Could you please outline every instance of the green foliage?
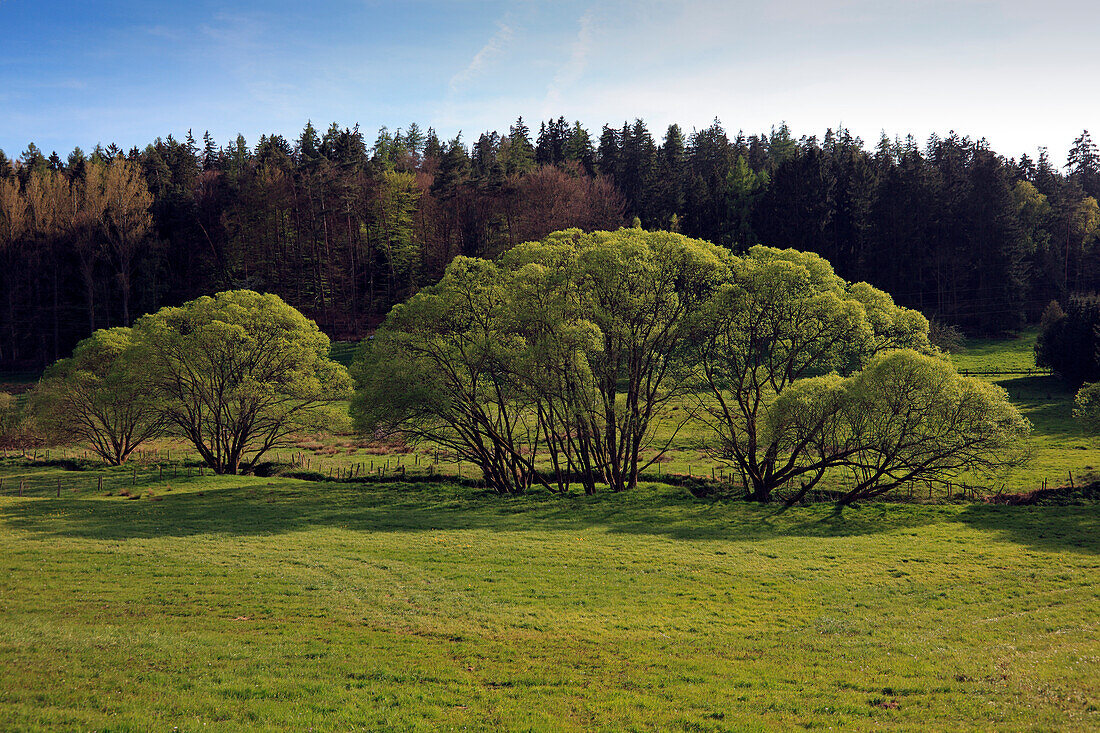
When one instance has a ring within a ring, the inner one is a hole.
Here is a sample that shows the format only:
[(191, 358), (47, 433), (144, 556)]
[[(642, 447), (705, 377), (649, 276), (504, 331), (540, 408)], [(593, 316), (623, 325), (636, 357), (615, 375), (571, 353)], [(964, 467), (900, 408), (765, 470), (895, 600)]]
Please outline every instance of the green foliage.
[[(394, 309), (354, 370), (360, 386), (352, 410), (362, 430), (394, 430), (446, 444), (480, 467), (488, 483), (507, 493), (521, 491), (536, 482), (565, 490), (572, 474), (580, 472), (587, 491), (592, 492), (598, 479), (621, 491), (636, 484), (641, 451), (653, 441), (656, 412), (680, 387), (669, 377), (695, 311), (720, 281), (724, 255), (717, 247), (671, 233), (624, 229), (614, 232), (561, 231), (540, 242), (523, 244), (504, 254), (498, 263), (466, 258), (455, 259), (441, 282)], [(554, 468), (552, 480), (535, 466), (539, 451), (547, 451)]]
[(329, 340), (312, 321), (274, 295), (241, 290), (205, 297), (140, 318), (133, 328), (135, 368), (147, 374), (166, 420), (194, 445), (206, 463), (218, 473), (236, 473), (242, 465), (252, 466), (269, 450), (284, 443), (294, 431), (327, 424), (326, 406), (346, 396), (351, 384), (346, 369), (328, 358)]
[(728, 217), (731, 234), (730, 246), (736, 251), (741, 251), (756, 243), (756, 236), (752, 228), (752, 215), (758, 200), (766, 190), (770, 180), (766, 171), (756, 172), (749, 166), (744, 156), (738, 156), (736, 163), (728, 172), (726, 181), (729, 199), (728, 208)]
[(358, 387), (349, 409), (360, 431), (384, 435), (400, 431), (412, 438), (428, 439), (455, 450), (481, 468), (488, 482), (504, 493), (515, 493), (528, 489), (535, 477), (530, 460), (521, 453), (521, 438), (532, 439), (521, 418), (526, 403), (511, 378), (517, 353), (523, 346), (508, 310), (509, 296), (505, 277), (493, 262), (461, 257), (453, 261), (439, 284), (424, 289), (404, 304), (396, 306), (372, 340), (365, 342), (352, 370)]
[[(785, 435), (787, 418), (768, 417), (774, 401), (800, 380), (833, 371), (848, 375), (862, 367), (874, 355), (890, 349), (907, 348), (934, 354), (928, 338), (928, 322), (920, 313), (896, 306), (888, 295), (863, 283), (850, 285), (834, 273), (829, 263), (815, 254), (756, 246), (743, 258), (734, 258), (729, 279), (707, 306), (701, 325), (696, 359), (700, 406), (715, 437), (710, 449), (714, 455), (735, 465), (758, 500), (767, 501), (776, 487), (794, 479), (807, 479), (804, 491), (816, 484), (839, 457), (824, 435), (831, 409), (817, 404), (797, 418), (801, 430), (809, 431), (793, 442)], [(807, 404), (809, 386), (791, 398), (790, 407)]]
[(78, 344), (71, 358), (60, 360), (47, 370), (35, 391), (31, 409), (54, 439), (62, 443), (79, 442), (88, 444), (94, 452), (110, 465), (118, 465), (125, 462), (131, 453), (160, 431), (164, 423), (148, 374), (141, 363), (134, 360), (131, 329), (127, 328), (101, 329)]
[(0, 392), (0, 446), (6, 448), (15, 446), (18, 441), (17, 431), (19, 423), (20, 413), (18, 404), (14, 396), (6, 392)]
[(1082, 386), (1075, 395), (1073, 416), (1088, 432), (1094, 435), (1100, 434), (1100, 381)]
[(1047, 249), (1051, 238), (1050, 231), (1053, 214), (1048, 197), (1039, 192), (1033, 184), (1025, 180), (1016, 181), (1012, 191), (1027, 253), (1031, 254)]
[(864, 283), (848, 284), (818, 255), (756, 246), (744, 257), (678, 234), (631, 229), (585, 234), (573, 229), (515, 247), (497, 261), (457, 258), (440, 282), (395, 309), (353, 368), (359, 387), (351, 408), (360, 430), (436, 442), (479, 467), (487, 483), (503, 493), (520, 493), (535, 484), (565, 493), (574, 477), (592, 494), (600, 482), (620, 491), (636, 486), (646, 448), (660, 456), (696, 411), (674, 416), (670, 408), (690, 394), (712, 436), (702, 438), (712, 456), (735, 465), (757, 500), (768, 501), (776, 487), (800, 479), (802, 497), (830, 471), (856, 474), (850, 500), (886, 492), (907, 481), (952, 478), (964, 470), (991, 470), (1017, 463), (1028, 426), (998, 388), (961, 378), (930, 342), (928, 321), (918, 312), (896, 306), (890, 296)]
[(392, 299), (392, 291), (400, 285), (414, 286), (420, 266), (421, 247), (414, 237), (413, 219), (421, 193), (413, 174), (387, 170), (382, 173), (376, 192), (376, 204), (374, 222), (367, 232), (383, 256), (387, 266)]
[(979, 379), (960, 376), (948, 361), (907, 350), (899, 350), (877, 354), (863, 369), (833, 387), (840, 393), (826, 399), (825, 405), (836, 406), (821, 433), (828, 437), (825, 452), (833, 452), (841, 469), (851, 475), (850, 490), (840, 499), (841, 504), (876, 497), (908, 482), (951, 480), (964, 473), (995, 475), (1023, 463), (1027, 459), (1026, 442), (1032, 426), (1009, 401), (1004, 389)]

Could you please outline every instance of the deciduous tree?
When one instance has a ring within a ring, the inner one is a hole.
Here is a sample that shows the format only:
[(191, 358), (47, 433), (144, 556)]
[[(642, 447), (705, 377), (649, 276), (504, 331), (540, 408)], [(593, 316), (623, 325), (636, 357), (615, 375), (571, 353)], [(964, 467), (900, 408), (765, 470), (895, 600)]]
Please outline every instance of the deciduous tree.
[(238, 289), (202, 298), (143, 317), (134, 324), (135, 353), (142, 369), (148, 371), (152, 391), (172, 428), (190, 441), (207, 464), (217, 473), (233, 474), (253, 467), (269, 450), (284, 444), (295, 431), (324, 424), (331, 419), (324, 409), (349, 394), (351, 383), (345, 368), (328, 358), (329, 340), (312, 321), (274, 295)]
[(143, 443), (158, 434), (166, 422), (152, 391), (148, 372), (134, 359), (131, 328), (112, 328), (100, 330), (78, 344), (71, 358), (62, 359), (49, 368), (36, 388), (31, 407), (46, 429), (62, 442), (83, 442), (109, 465), (120, 465)]
[[(754, 499), (767, 502), (776, 488), (794, 480), (817, 482), (830, 465), (813, 454), (809, 440), (785, 441), (781, 431), (767, 429), (769, 414), (778, 397), (801, 379), (833, 371), (847, 374), (859, 369), (875, 353), (894, 348), (912, 348), (931, 353), (927, 320), (917, 312), (897, 307), (889, 296), (865, 284), (850, 285), (835, 274), (828, 262), (814, 254), (756, 246), (745, 257), (732, 260), (729, 279), (710, 301), (698, 335), (697, 356), (701, 412), (715, 435), (712, 454), (737, 466)], [(820, 415), (815, 423), (820, 431), (828, 415)]]

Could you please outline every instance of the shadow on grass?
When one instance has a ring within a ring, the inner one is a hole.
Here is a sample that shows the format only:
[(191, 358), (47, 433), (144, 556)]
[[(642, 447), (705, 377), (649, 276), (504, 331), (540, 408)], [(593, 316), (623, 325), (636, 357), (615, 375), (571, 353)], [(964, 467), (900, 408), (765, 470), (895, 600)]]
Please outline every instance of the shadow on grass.
[(1019, 407), (1033, 424), (1036, 434), (1053, 437), (1086, 437), (1072, 416), (1074, 391), (1059, 378), (1054, 376), (1035, 376), (998, 381), (998, 385), (1006, 389), (1012, 402)]
[(961, 522), (984, 529), (1000, 531), (1015, 542), (1100, 553), (1100, 506), (1065, 507), (921, 506), (894, 504), (871, 504), (836, 514), (830, 505), (798, 507), (782, 512), (778, 506), (762, 506), (743, 502), (696, 499), (684, 489), (647, 484), (628, 494), (504, 497), (480, 490), (446, 484), (351, 485), (281, 481), (265, 484), (256, 483), (163, 495), (158, 502), (117, 498), (76, 498), (21, 500), (0, 507), (0, 520), (13, 528), (42, 535), (112, 540), (173, 536), (226, 535), (247, 536), (286, 533), (325, 525), (363, 532), (413, 532), (443, 530), (540, 531), (576, 531), (598, 527), (610, 533), (662, 536), (685, 540), (763, 540), (791, 536), (836, 537), (866, 535), (947, 522)]
[(1055, 551), (1074, 550), (1079, 552), (1100, 553), (1100, 503), (1069, 506), (1008, 506), (976, 505), (965, 508), (958, 516), (958, 520), (972, 527), (1000, 533), (1002, 537), (1021, 544), (1028, 544), (1040, 549)]

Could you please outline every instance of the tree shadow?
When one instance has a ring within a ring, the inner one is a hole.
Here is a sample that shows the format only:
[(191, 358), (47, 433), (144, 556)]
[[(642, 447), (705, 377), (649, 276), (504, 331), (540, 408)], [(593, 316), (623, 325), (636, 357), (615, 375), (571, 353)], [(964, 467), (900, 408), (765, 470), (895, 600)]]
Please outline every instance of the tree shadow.
[(1028, 418), (1034, 426), (1036, 433), (1052, 437), (1075, 438), (1087, 438), (1072, 416), (1074, 391), (1060, 378), (1053, 376), (1033, 376), (1001, 380), (996, 383), (1007, 391), (1010, 399)]
[(504, 497), (483, 490), (449, 484), (339, 484), (284, 480), (264, 483), (237, 480), (240, 485), (164, 495), (157, 501), (86, 497), (13, 501), (0, 506), (0, 520), (10, 527), (42, 537), (70, 537), (113, 541), (148, 538), (206, 535), (259, 536), (295, 532), (322, 525), (375, 534), (448, 530), (535, 531), (579, 531), (596, 527), (613, 534), (662, 536), (679, 540), (763, 540), (787, 537), (843, 537), (878, 534), (900, 529), (955, 522), (1002, 533), (1009, 540), (1050, 549), (1100, 553), (1100, 506), (1015, 507), (974, 505), (968, 507), (895, 504), (868, 504), (838, 512), (829, 504), (783, 509), (778, 505), (760, 505), (737, 500), (697, 499), (685, 489), (660, 485), (642, 485), (637, 491), (620, 494)]
[(575, 531), (596, 527), (611, 533), (663, 536), (686, 540), (759, 540), (787, 536), (834, 537), (873, 534), (951, 520), (954, 514), (941, 508), (898, 505), (870, 505), (836, 514), (829, 504), (781, 510), (779, 505), (762, 506), (737, 500), (697, 499), (683, 488), (644, 485), (634, 492), (621, 494), (501, 497), (486, 491), (447, 484), (337, 484), (285, 481), (162, 495), (158, 501), (99, 498), (34, 499), (0, 506), (0, 520), (10, 527), (41, 536), (58, 536), (105, 540), (121, 540), (170, 536), (219, 535), (242, 536), (288, 533), (318, 526), (334, 526), (362, 532), (414, 532), (438, 530)]
[(1093, 503), (1077, 505), (1055, 506), (1029, 506), (971, 505), (958, 514), (958, 520), (970, 526), (989, 531), (998, 532), (1005, 538), (1017, 543), (1034, 546), (1039, 549), (1055, 551), (1073, 551), (1083, 553), (1100, 554), (1100, 504)]

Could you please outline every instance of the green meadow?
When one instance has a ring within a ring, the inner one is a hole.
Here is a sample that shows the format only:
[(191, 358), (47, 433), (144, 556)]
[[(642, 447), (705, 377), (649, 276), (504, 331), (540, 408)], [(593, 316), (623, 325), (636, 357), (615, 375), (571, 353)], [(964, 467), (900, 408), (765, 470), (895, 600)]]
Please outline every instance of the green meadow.
[[(1050, 486), (1066, 484), (1072, 479), (1076, 484), (1097, 478), (1100, 468), (1100, 437), (1088, 435), (1072, 417), (1074, 391), (1057, 377), (1050, 375), (1028, 375), (1006, 374), (981, 377), (995, 382), (1007, 391), (1011, 400), (1033, 424), (1032, 444), (1033, 452), (1030, 463), (998, 479), (997, 485), (1009, 491), (1024, 492), (1041, 487), (1044, 481)], [(1030, 330), (1013, 339), (975, 339), (968, 341), (963, 351), (951, 357), (958, 369), (971, 371), (1024, 370), (1034, 368), (1034, 347), (1037, 331)]]
[[(502, 497), (445, 478), (432, 483), (334, 481), (200, 475), (194, 466), (98, 469), (68, 449), (69, 461), (0, 458), (0, 676), (0, 728), (7, 730), (686, 730), (1095, 730), (1100, 727), (1100, 505), (1083, 501), (1063, 506), (1003, 506), (966, 502), (865, 504), (837, 513), (827, 503), (783, 509), (691, 494), (685, 489), (651, 481), (626, 494)], [(1069, 417), (1072, 394), (1050, 376), (998, 379), (1036, 427), (1034, 464), (1005, 481), (1019, 492), (1099, 464), (1095, 439), (1081, 434)], [(379, 454), (345, 437), (322, 436), (295, 449), (320, 461), (416, 463), (431, 454)], [(1010, 342), (973, 342), (955, 359), (960, 367), (1022, 359), (1030, 347), (1026, 337)], [(678, 461), (699, 460), (695, 448), (684, 446)], [(35, 490), (15, 495), (19, 476)]]

